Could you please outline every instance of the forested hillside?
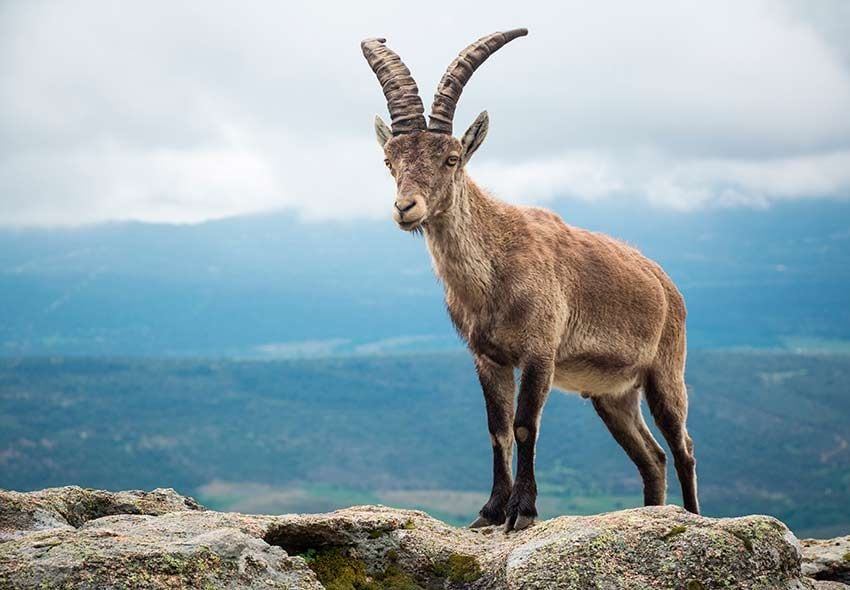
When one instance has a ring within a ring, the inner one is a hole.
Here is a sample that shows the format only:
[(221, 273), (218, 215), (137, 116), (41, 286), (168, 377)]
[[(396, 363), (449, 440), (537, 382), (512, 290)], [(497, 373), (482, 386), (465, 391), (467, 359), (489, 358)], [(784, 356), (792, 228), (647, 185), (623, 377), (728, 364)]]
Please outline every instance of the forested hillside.
[[(419, 507), (457, 523), (473, 516), (489, 492), (490, 451), (482, 399), (470, 361), (464, 353), (435, 355), (377, 356), (313, 360), (262, 362), (50, 358), (0, 361), (0, 487), (24, 490), (67, 484), (113, 489), (175, 487), (216, 507), (247, 511), (319, 511), (366, 501)], [(694, 352), (689, 357), (688, 382), (691, 389), (691, 432), (695, 440), (703, 506), (708, 515), (763, 513), (777, 515), (803, 536), (840, 534), (850, 529), (850, 386), (850, 357), (761, 352)], [(545, 411), (538, 456), (543, 515), (598, 511), (640, 504), (638, 473), (605, 430), (588, 401), (575, 396), (552, 395)]]

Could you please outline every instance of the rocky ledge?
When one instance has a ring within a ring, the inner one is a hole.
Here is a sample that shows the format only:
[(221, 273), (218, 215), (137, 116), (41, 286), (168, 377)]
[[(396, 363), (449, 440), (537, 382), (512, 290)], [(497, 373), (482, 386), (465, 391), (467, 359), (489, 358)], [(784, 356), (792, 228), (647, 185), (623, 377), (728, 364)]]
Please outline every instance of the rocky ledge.
[(453, 588), (498, 589), (743, 589), (844, 588), (850, 570), (849, 539), (799, 542), (779, 520), (765, 516), (718, 519), (695, 516), (673, 506), (642, 508), (584, 517), (566, 516), (539, 523), (525, 531), (507, 534), (494, 527), (472, 530), (453, 528), (421, 512), (374, 506), (354, 507), (327, 514), (268, 516), (213, 512), (170, 489), (113, 493), (68, 486), (29, 493), (0, 492), (0, 589), (254, 589), (403, 590)]

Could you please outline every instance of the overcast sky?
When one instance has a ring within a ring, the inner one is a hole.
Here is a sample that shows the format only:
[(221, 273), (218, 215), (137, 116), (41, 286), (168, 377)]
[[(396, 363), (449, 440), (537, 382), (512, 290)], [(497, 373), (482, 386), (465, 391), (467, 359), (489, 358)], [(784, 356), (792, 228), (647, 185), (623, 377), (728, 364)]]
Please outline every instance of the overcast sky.
[(381, 89), (359, 50), (361, 38), (384, 35), (412, 70), (428, 110), (436, 83), (451, 60), (468, 42), (491, 32), (526, 25), (531, 33), (503, 48), (476, 73), (463, 94), (454, 123), (459, 134), (483, 108), (490, 112), (490, 136), (469, 167), (473, 176), (497, 195), (512, 202), (545, 203), (553, 199), (644, 200), (653, 206), (687, 209), (716, 206), (761, 207), (781, 199), (850, 198), (850, 3), (841, 1), (585, 2), (440, 2), (412, 3), (156, 2), (25, 1), (0, 4), (0, 225), (66, 225), (116, 219), (186, 222), (275, 209), (293, 209), (305, 219), (389, 217), (394, 187), (387, 175), (371, 128), (374, 114), (387, 115)]

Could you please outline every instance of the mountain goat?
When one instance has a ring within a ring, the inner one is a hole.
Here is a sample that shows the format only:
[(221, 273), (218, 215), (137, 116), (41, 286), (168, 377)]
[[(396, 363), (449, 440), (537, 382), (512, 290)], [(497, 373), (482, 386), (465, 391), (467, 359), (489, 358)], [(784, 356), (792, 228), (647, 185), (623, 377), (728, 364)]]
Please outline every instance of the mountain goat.
[[(693, 444), (686, 430), (688, 401), (684, 378), (686, 349), (684, 300), (665, 271), (630, 246), (609, 237), (565, 224), (555, 213), (539, 208), (513, 206), (494, 198), (475, 184), (464, 168), (484, 140), (488, 130), (488, 112), (482, 112), (459, 140), (451, 135), (456, 102), (473, 72), (494, 52), (507, 43), (528, 33), (525, 28), (487, 35), (469, 46), (451, 63), (438, 86), (427, 125), (416, 83), (398, 55), (385, 46), (385, 39), (366, 39), (360, 46), (382, 87), (391, 117), (391, 127), (376, 116), (375, 130), (397, 188), (392, 216), (402, 230), (423, 232), (437, 274), (443, 283), (447, 308), (453, 323), (471, 351), (484, 395), (493, 452), (493, 491), (472, 527), (503, 524), (506, 530), (523, 529), (534, 522), (536, 511), (535, 449), (543, 407), (552, 386), (589, 397), (598, 415), (637, 467), (643, 480), (645, 505), (664, 504), (666, 496), (666, 456), (643, 420), (640, 404), (641, 391), (672, 452), (686, 510), (699, 513)], [(515, 367), (521, 370), (521, 381), (515, 407)], [(517, 446), (517, 478), (512, 477), (513, 444)]]

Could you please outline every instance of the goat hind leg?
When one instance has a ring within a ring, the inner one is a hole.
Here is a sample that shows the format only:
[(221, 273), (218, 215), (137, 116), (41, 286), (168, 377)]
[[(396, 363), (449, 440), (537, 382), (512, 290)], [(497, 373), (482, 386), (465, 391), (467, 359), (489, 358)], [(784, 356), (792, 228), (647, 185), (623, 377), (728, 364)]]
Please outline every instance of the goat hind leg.
[(635, 389), (625, 393), (595, 396), (592, 399), (594, 408), (614, 438), (636, 465), (643, 481), (645, 505), (664, 505), (666, 498), (666, 459), (664, 451), (652, 435), (643, 418), (640, 403), (640, 392)]
[(686, 424), (688, 408), (687, 390), (683, 378), (679, 376), (666, 375), (662, 372), (654, 372), (649, 375), (645, 389), (648, 404), (657, 425), (667, 441), (673, 455), (677, 475), (681, 485), (684, 507), (692, 513), (699, 514), (697, 483), (693, 442), (687, 431)]

